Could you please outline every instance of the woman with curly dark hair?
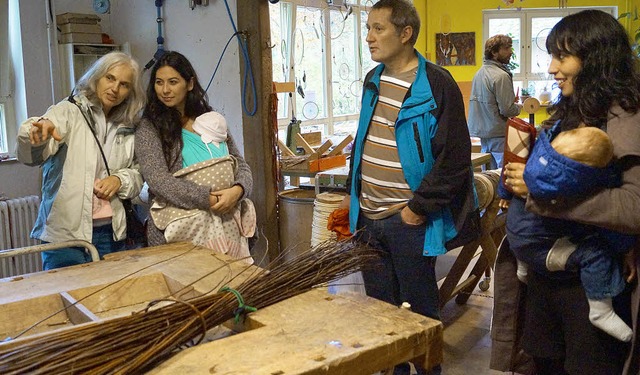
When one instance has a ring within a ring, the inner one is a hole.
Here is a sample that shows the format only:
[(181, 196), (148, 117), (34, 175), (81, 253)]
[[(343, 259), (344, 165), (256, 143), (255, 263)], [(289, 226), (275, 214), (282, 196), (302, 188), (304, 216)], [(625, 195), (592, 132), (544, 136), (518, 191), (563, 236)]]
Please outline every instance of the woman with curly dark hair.
[[(528, 164), (510, 163), (505, 168), (505, 182), (518, 197), (513, 199), (509, 207), (507, 223), (507, 241), (511, 232), (532, 229), (523, 227), (532, 214), (547, 217), (556, 231), (569, 221), (590, 225), (593, 236), (602, 228), (631, 235), (640, 235), (640, 91), (640, 75), (627, 33), (615, 18), (599, 10), (587, 10), (563, 18), (552, 30), (547, 38), (547, 48), (552, 57), (548, 72), (554, 76), (561, 94), (549, 110), (560, 134), (584, 125), (605, 130), (613, 145), (614, 165), (621, 174), (621, 183), (611, 187), (599, 189), (587, 196), (561, 197), (554, 199), (537, 199), (527, 186), (530, 164), (541, 160), (529, 160)], [(527, 275), (523, 329), (511, 330), (522, 334), (515, 340), (533, 360), (536, 374), (606, 374), (637, 373), (639, 361), (636, 353), (628, 357), (631, 344), (615, 338), (590, 323), (590, 308), (577, 271), (562, 267), (554, 271), (535, 269)], [(514, 264), (505, 260), (509, 243), (505, 241), (496, 264), (496, 307), (494, 311), (494, 337), (505, 334), (505, 312), (502, 292), (515, 289), (515, 272), (508, 281), (502, 268)], [(637, 294), (631, 299), (631, 284), (627, 284), (625, 290), (613, 299), (613, 309), (628, 324), (634, 322), (634, 337), (637, 341)], [(637, 249), (618, 256), (617, 261), (625, 267), (627, 280), (632, 280), (637, 272)], [(492, 362), (496, 368), (498, 352), (515, 353), (496, 340)], [(572, 245), (559, 250), (565, 255), (563, 263), (575, 253), (576, 246)], [(635, 304), (635, 319), (631, 318), (631, 301)], [(529, 372), (511, 366), (510, 371)], [(624, 249), (611, 249), (612, 255)], [(547, 133), (555, 136), (558, 131)]]
[[(575, 129), (581, 122), (601, 128), (605, 128), (615, 104), (628, 113), (636, 113), (640, 105), (640, 78), (637, 66), (637, 61), (631, 49), (627, 33), (617, 20), (602, 11), (588, 10), (565, 18), (554, 27), (547, 38), (546, 45), (548, 52), (555, 58), (549, 68), (549, 73), (561, 77), (557, 81), (562, 93), (558, 101), (549, 108), (551, 115), (550, 120), (561, 120), (563, 130)], [(581, 67), (573, 79), (569, 81), (558, 72), (558, 66), (568, 59), (578, 59)]]
[[(219, 238), (229, 233), (220, 233), (231, 227), (237, 230), (233, 225), (224, 225), (233, 220), (242, 200), (251, 193), (252, 183), (251, 171), (239, 151), (230, 133), (226, 132), (226, 124), (222, 116), (212, 111), (206, 93), (200, 84), (193, 66), (183, 54), (173, 51), (164, 54), (153, 66), (147, 91), (147, 104), (143, 113), (143, 118), (136, 132), (135, 152), (141, 167), (142, 174), (149, 187), (149, 196), (152, 203), (150, 221), (148, 227), (148, 241), (151, 246), (183, 240), (191, 240), (196, 244), (215, 248), (226, 253), (230, 244), (228, 240)], [(184, 168), (189, 172), (202, 167), (216, 166), (233, 166), (225, 181), (204, 182), (188, 178)], [(208, 229), (197, 233), (194, 224), (187, 228), (174, 226), (186, 217), (195, 218)], [(242, 235), (236, 233), (231, 235), (236, 240), (241, 240)], [(245, 238), (243, 245), (245, 252), (244, 256), (248, 255)], [(171, 210), (162, 211), (166, 207), (171, 207)]]

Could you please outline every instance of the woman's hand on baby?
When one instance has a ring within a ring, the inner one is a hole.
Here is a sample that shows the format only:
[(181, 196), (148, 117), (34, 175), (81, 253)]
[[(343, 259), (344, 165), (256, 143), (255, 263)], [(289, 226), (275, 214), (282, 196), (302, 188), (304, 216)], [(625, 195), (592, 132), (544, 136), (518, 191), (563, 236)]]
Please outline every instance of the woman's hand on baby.
[(500, 199), (498, 205), (501, 209), (505, 210), (509, 208), (510, 200), (504, 199)]
[(623, 273), (628, 283), (632, 283), (637, 276), (636, 271), (637, 263), (640, 256), (640, 251), (637, 246), (626, 253), (625, 252), (623, 268)]
[(121, 180), (116, 176), (112, 175), (100, 180), (97, 180), (94, 184), (94, 193), (98, 198), (110, 200), (113, 196), (117, 194), (121, 186)]
[(519, 163), (511, 162), (506, 165), (504, 173), (505, 177), (505, 184), (510, 187), (514, 194), (525, 197), (529, 192), (523, 177), (525, 167), (525, 163)]
[(228, 212), (234, 208), (244, 193), (244, 189), (239, 185), (235, 185), (229, 188), (217, 191), (210, 193), (209, 201), (211, 210), (217, 213), (223, 214)]

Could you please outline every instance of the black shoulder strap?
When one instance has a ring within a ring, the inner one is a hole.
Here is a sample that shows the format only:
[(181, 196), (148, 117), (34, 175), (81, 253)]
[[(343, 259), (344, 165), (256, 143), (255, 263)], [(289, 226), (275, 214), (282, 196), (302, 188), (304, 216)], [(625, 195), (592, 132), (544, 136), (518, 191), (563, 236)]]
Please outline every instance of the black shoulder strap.
[(101, 145), (97, 136), (96, 131), (92, 125), (92, 121), (90, 121), (88, 116), (85, 112), (77, 102), (73, 96), (73, 93), (66, 99), (70, 102), (77, 106), (83, 116), (88, 127), (89, 127), (99, 149), (104, 163), (107, 171), (108, 175), (110, 175), (110, 171), (107, 160)]

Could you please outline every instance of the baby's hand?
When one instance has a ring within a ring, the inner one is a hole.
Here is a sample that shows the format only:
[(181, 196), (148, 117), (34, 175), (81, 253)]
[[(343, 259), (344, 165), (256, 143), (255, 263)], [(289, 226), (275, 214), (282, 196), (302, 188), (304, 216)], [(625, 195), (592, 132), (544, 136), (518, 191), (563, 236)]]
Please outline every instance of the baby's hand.
[(510, 200), (502, 199), (501, 198), (498, 204), (499, 208), (504, 209), (504, 210), (508, 209), (510, 202)]

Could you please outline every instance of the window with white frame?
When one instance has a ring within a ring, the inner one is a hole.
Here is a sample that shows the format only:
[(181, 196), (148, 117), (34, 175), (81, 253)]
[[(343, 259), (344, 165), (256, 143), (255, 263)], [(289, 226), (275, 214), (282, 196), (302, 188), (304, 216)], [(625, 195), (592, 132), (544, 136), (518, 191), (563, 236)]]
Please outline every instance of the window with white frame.
[(272, 46), (273, 80), (277, 82), (294, 82), (296, 92), (278, 94), (278, 122), (279, 136), (284, 142), (287, 126), (294, 118), (301, 121), (302, 132), (321, 131), (323, 137), (338, 136), (342, 138), (348, 134), (354, 134), (357, 126), (363, 77), (376, 63), (371, 60), (369, 52), (365, 47), (367, 14), (371, 6), (378, 0), (365, 0), (351, 1), (333, 0), (330, 5), (327, 0), (289, 0), (270, 5), (270, 17)]
[(10, 83), (9, 34), (8, 0), (0, 0), (0, 159), (7, 157), (9, 150), (9, 146), (10, 142), (8, 142), (9, 136), (15, 138), (15, 131), (7, 131), (13, 129), (7, 129), (7, 113), (10, 102)]
[[(537, 96), (544, 91), (551, 91), (551, 99), (560, 94), (554, 80), (547, 72), (551, 59), (546, 49), (546, 38), (555, 24), (566, 16), (588, 8), (566, 8), (532, 9), (521, 8), (515, 9), (483, 10), (483, 41), (496, 34), (503, 34), (511, 36), (513, 40), (514, 56), (512, 60), (516, 66), (513, 72), (514, 90), (520, 94), (524, 88), (533, 96)], [(617, 7), (589, 7), (589, 9), (599, 9), (617, 17)]]

